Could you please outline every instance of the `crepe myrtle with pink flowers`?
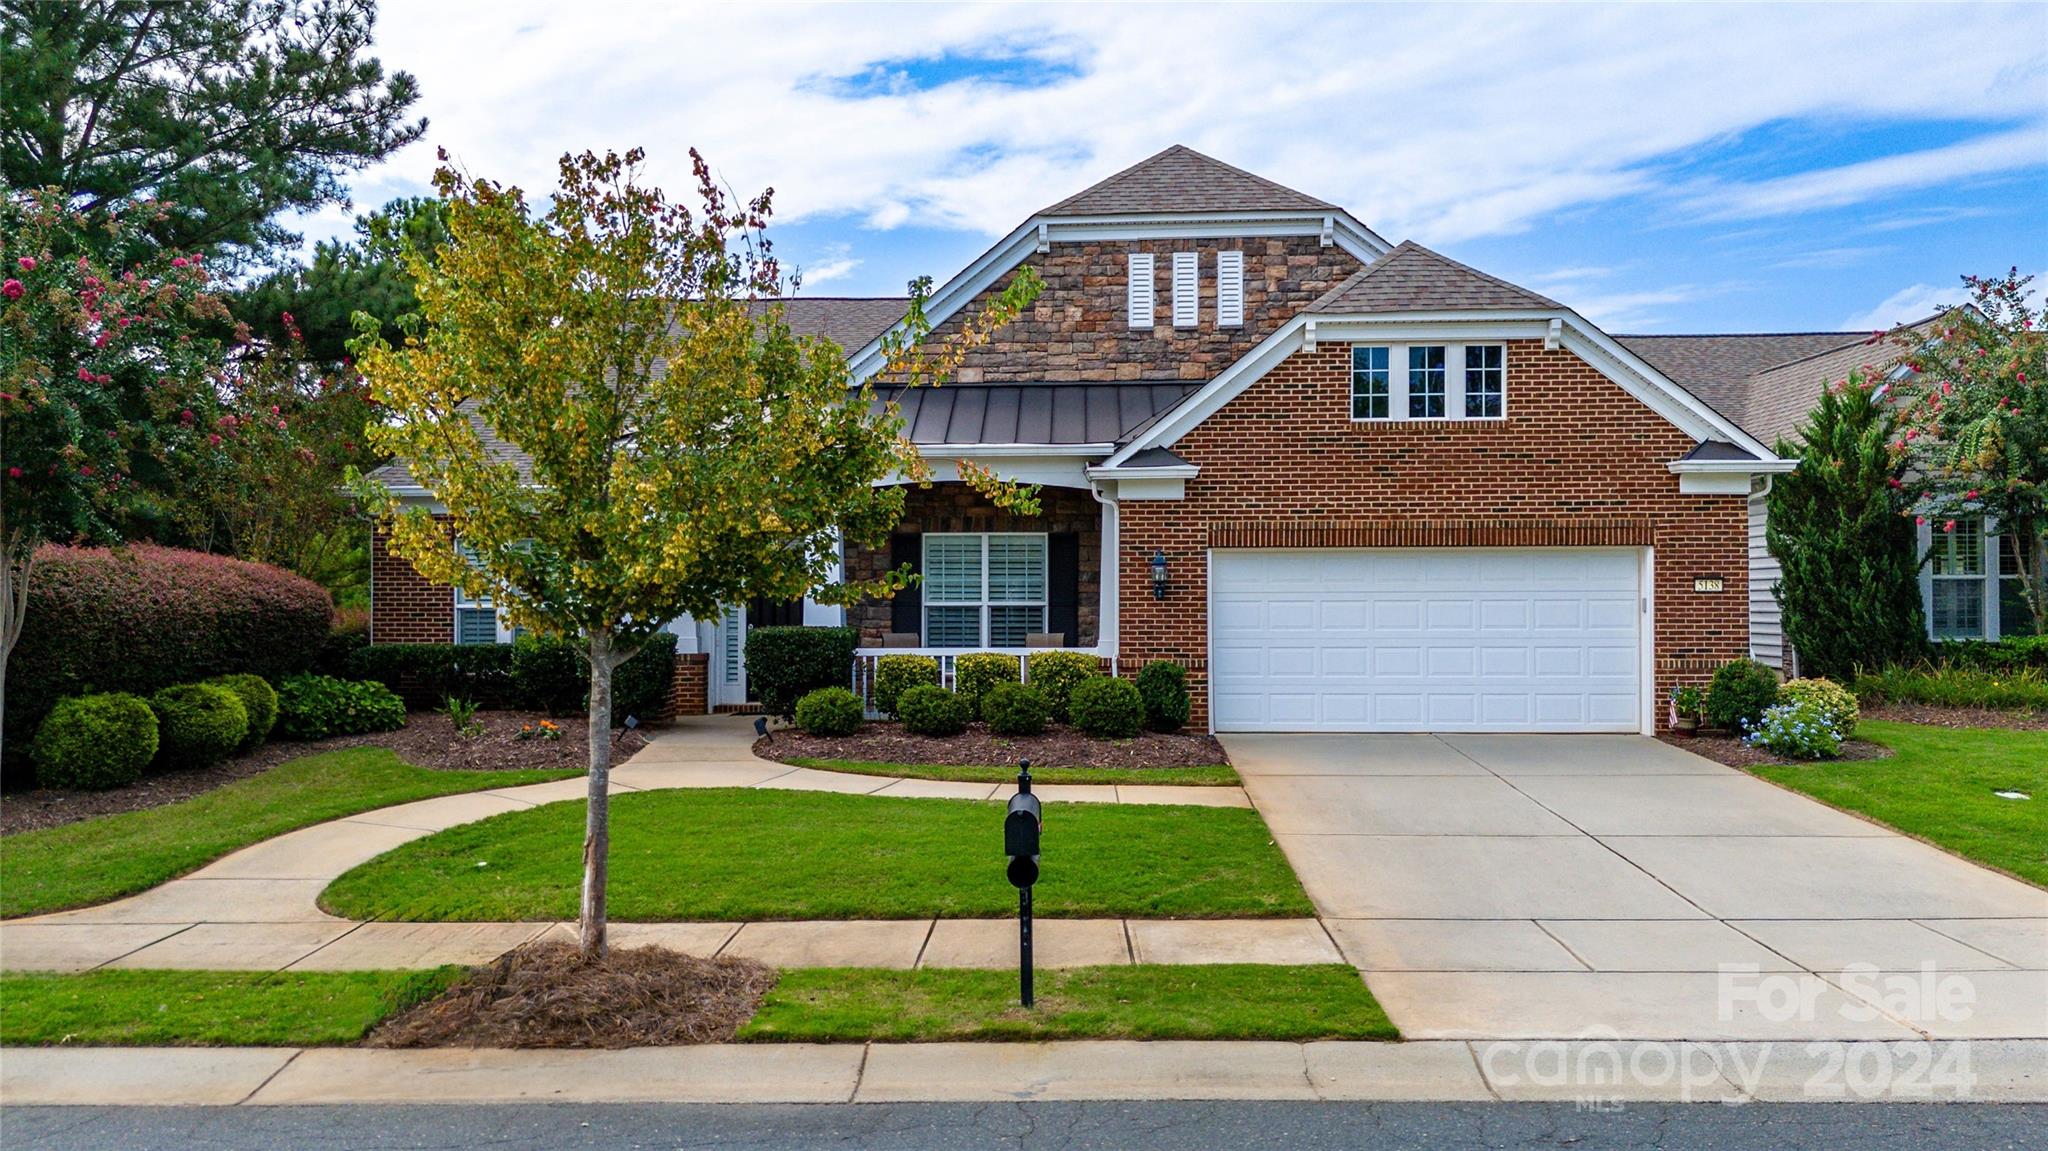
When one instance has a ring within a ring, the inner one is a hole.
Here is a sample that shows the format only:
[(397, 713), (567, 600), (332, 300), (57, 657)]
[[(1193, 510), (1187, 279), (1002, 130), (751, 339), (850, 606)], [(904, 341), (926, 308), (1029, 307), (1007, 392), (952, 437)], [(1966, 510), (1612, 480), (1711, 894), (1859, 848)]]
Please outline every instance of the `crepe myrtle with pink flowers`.
[(164, 210), (154, 202), (90, 216), (75, 209), (54, 189), (10, 193), (0, 205), (0, 233), (6, 277), (0, 284), (0, 548), (0, 700), (5, 698), (5, 662), (21, 632), (35, 549), (45, 541), (114, 540), (120, 508), (146, 496), (139, 478), (173, 468), (177, 455), (197, 434), (198, 419), (181, 421), (182, 411), (211, 414), (214, 401), (207, 374), (217, 361), (217, 341), (208, 335), (228, 323), (228, 311), (210, 288), (205, 261), (197, 254), (155, 253), (138, 239)]

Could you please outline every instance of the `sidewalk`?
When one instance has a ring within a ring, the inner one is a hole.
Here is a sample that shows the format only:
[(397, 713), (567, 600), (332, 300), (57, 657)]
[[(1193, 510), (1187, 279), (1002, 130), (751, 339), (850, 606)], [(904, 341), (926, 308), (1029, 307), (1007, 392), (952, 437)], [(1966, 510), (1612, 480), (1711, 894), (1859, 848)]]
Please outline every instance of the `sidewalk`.
[(1943, 1044), (1669, 1043), (1428, 1041), (1400, 1043), (1132, 1042), (726, 1045), (596, 1051), (484, 1050), (9, 1048), (0, 1064), (0, 1099), (8, 1105), (218, 1105), (584, 1103), (629, 1102), (854, 1103), (945, 1101), (1196, 1099), (1635, 1102), (2048, 1102), (2048, 1040)]
[[(446, 796), (370, 811), (276, 836), (138, 895), (93, 907), (0, 923), (0, 969), (80, 971), (106, 966), (238, 970), (401, 968), (483, 963), (562, 926), (549, 923), (397, 923), (352, 921), (328, 915), (315, 905), (319, 893), (338, 876), (400, 845), (455, 825), (586, 795), (586, 780), (574, 779)], [(613, 924), (612, 941), (621, 946), (655, 942), (697, 954), (745, 955), (783, 966), (1004, 966), (1014, 962), (1014, 923), (920, 920), (874, 922)], [(738, 787), (822, 791), (913, 798), (991, 799), (1007, 785), (915, 780), (799, 768), (754, 757), (751, 722), (732, 716), (681, 720), (611, 774), (612, 793), (691, 787)], [(1132, 963), (1292, 963), (1344, 962), (1325, 931), (1315, 920), (1182, 923), (1045, 920), (1039, 928), (1040, 962), (1050, 966)], [(1042, 785), (1035, 789), (1045, 802), (1251, 806), (1240, 787)]]

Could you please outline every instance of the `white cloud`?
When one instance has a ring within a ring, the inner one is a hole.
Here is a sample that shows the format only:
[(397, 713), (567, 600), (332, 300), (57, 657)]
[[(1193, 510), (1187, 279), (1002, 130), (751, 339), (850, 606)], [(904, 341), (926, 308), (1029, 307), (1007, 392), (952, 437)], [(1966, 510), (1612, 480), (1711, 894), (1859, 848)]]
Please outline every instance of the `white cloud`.
[(1845, 318), (1839, 326), (1843, 330), (1887, 330), (1902, 323), (1920, 320), (1946, 307), (1961, 303), (1969, 297), (1967, 291), (1959, 285), (1942, 287), (1917, 283), (1892, 294), (1873, 308)]
[[(1799, 6), (1728, 9), (1713, 6), (1557, 7), (1026, 6), (890, 7), (444, 0), (383, 6), (376, 37), (385, 67), (415, 72), (432, 125), (426, 140), (358, 180), (357, 187), (424, 181), (440, 144), (475, 172), (541, 190), (554, 184), (554, 158), (567, 150), (648, 147), (650, 176), (678, 196), (689, 189), (687, 147), (696, 144), (736, 189), (776, 185), (778, 219), (846, 215), (883, 230), (915, 221), (999, 235), (1040, 207), (1176, 141), (1345, 205), (1385, 235), (1439, 245), (1526, 229), (1558, 212), (1669, 187), (1671, 158), (1719, 146), (1760, 125), (1813, 118), (1851, 124), (1954, 119), (1959, 108), (1986, 123), (2036, 122), (2048, 100), (2048, 9), (2035, 6)], [(2045, 159), (2039, 123), (1962, 144), (1725, 188), (1720, 210), (1790, 212)], [(966, 81), (925, 88), (896, 81), (857, 97), (824, 78), (911, 74), (909, 54), (1016, 55), (1021, 47), (1058, 68), (1042, 86)], [(1930, 67), (1927, 62), (1968, 59), (1971, 68)]]
[(850, 255), (850, 245), (838, 243), (825, 245), (821, 250), (818, 263), (800, 265), (802, 284), (807, 288), (849, 276), (863, 261)]
[(1631, 332), (1655, 330), (1660, 324), (1663, 306), (1685, 303), (1697, 300), (1707, 293), (1689, 283), (1659, 289), (1587, 295), (1552, 291), (1552, 295), (1605, 330)]

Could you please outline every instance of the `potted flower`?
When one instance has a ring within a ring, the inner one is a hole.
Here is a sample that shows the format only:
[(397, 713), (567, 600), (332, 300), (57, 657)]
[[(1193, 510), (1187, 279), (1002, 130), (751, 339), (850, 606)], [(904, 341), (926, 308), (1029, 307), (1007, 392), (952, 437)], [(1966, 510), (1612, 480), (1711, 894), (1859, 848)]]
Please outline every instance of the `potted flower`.
[(1673, 732), (1682, 737), (1691, 737), (1697, 733), (1704, 712), (1705, 698), (1701, 689), (1695, 685), (1685, 685), (1674, 689), (1671, 702), (1671, 719)]

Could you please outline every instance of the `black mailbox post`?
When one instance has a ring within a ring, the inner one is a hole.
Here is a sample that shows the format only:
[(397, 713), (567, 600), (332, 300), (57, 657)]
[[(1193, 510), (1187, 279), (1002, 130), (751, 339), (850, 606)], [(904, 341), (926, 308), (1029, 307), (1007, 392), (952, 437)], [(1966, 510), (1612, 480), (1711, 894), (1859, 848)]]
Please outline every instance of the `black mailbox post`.
[(1038, 877), (1042, 813), (1039, 799), (1032, 794), (1028, 760), (1022, 760), (1017, 780), (1018, 792), (1010, 799), (1004, 825), (1005, 852), (1008, 858), (1007, 878), (1020, 892), (1020, 998), (1024, 1007), (1033, 1006), (1032, 923), (1032, 887)]

